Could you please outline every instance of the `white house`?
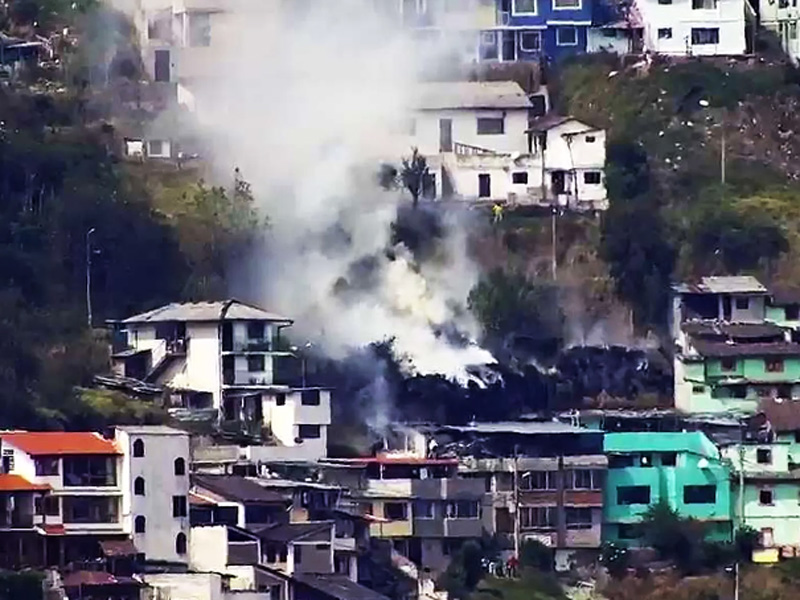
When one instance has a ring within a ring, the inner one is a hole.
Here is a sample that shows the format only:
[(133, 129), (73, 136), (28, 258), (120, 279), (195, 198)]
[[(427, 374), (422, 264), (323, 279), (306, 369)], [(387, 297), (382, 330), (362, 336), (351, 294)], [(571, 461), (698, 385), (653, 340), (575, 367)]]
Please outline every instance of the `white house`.
[(32, 523), (36, 531), (47, 539), (44, 562), (48, 564), (63, 564), (70, 561), (85, 559), (90, 545), (87, 541), (117, 540), (128, 536), (130, 531), (122, 510), (123, 491), (127, 485), (122, 476), (123, 453), (115, 442), (92, 432), (46, 432), (0, 431), (0, 442), (2, 446), (3, 472), (20, 477), (46, 492), (40, 497), (36, 498)]
[(784, 50), (795, 63), (800, 59), (800, 41), (798, 41), (798, 25), (800, 21), (800, 11), (797, 0), (760, 0), (759, 5), (759, 12), (760, 24), (765, 28), (775, 33), (778, 37)]
[(712, 56), (717, 55), (730, 56), (741, 55), (746, 52), (746, 20), (755, 14), (748, 0), (636, 0), (636, 5), (644, 26), (643, 40), (645, 49), (655, 53), (678, 56)]
[(164, 426), (120, 426), (115, 428), (115, 440), (123, 453), (122, 468), (122, 515), (126, 531), (131, 531), (136, 548), (149, 560), (186, 563), (190, 529), (188, 506), (190, 449), (188, 432)]
[(220, 302), (170, 304), (129, 318), (116, 325), (112, 366), (116, 375), (137, 379), (162, 386), (171, 394), (173, 411), (207, 412), (222, 421), (240, 423), (256, 434), (266, 426), (277, 443), (287, 448), (298, 448), (294, 454), (310, 460), (325, 456), (327, 444), (327, 428), (330, 424), (330, 390), (295, 386), (290, 363), (298, 361), (281, 335), (282, 329), (291, 325), (290, 319), (235, 300)]
[(424, 187), (424, 195), (430, 197), (515, 204), (558, 205), (578, 210), (603, 210), (608, 206), (603, 174), (605, 163), (605, 132), (569, 117), (546, 115), (549, 102), (545, 88), (529, 97), (515, 81), (494, 82), (449, 82), (422, 84), (414, 119), (405, 135), (398, 138), (398, 152), (408, 154), (410, 148), (417, 148), (426, 158), (431, 173)]

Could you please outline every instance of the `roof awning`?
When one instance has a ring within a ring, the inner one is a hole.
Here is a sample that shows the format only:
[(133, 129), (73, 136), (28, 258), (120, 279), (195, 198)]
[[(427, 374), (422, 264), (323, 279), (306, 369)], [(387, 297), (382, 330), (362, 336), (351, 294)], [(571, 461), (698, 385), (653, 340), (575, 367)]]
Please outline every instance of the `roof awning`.
[(124, 539), (122, 540), (104, 540), (100, 542), (101, 551), (105, 557), (123, 557), (134, 556), (140, 554), (131, 539)]

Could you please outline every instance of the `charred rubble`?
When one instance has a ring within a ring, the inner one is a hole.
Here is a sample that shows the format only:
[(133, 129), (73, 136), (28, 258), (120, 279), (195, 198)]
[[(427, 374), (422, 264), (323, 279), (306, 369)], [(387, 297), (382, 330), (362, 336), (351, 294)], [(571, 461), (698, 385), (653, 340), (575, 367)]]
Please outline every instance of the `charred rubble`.
[[(338, 417), (347, 422), (363, 422), (365, 414), (377, 404), (386, 403), (386, 421), (442, 423), (457, 425), (477, 421), (496, 421), (514, 419), (526, 414), (566, 410), (575, 408), (651, 406), (671, 397), (672, 383), (671, 364), (660, 352), (615, 346), (605, 347), (576, 346), (560, 353), (553, 366), (547, 369), (533, 365), (513, 367), (503, 364), (479, 365), (470, 369), (470, 380), (464, 385), (439, 375), (405, 376), (400, 367), (393, 359), (388, 345), (375, 345), (343, 362), (325, 364), (315, 374), (321, 384), (332, 386), (339, 401), (333, 403), (341, 412)], [(376, 385), (376, 377), (380, 377), (380, 385)]]

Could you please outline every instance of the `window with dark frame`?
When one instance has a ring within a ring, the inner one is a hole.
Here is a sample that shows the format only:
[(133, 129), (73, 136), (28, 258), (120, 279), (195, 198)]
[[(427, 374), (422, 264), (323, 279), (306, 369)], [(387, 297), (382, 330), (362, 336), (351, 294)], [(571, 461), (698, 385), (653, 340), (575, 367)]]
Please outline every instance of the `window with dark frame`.
[(133, 444), (133, 457), (139, 458), (140, 457), (144, 457), (145, 453), (144, 442), (140, 439), (136, 439)]
[(784, 307), (785, 319), (789, 321), (795, 321), (800, 320), (800, 304), (790, 304)]
[(716, 485), (685, 485), (683, 491), (683, 499), (685, 504), (714, 504), (716, 501)]
[(759, 504), (764, 505), (773, 505), (773, 493), (772, 489), (760, 489), (759, 492)]
[(286, 393), (277, 393), (275, 397), (277, 406), (284, 406), (286, 403)]
[(174, 460), (174, 474), (177, 476), (182, 476), (186, 474), (185, 460), (181, 457), (179, 457)]
[(672, 467), (676, 466), (677, 460), (677, 452), (662, 452), (661, 455), (661, 462), (662, 466), (668, 466)]
[(247, 338), (251, 340), (260, 340), (264, 339), (265, 335), (265, 323), (262, 321), (249, 321), (247, 324)]
[(731, 371), (735, 371), (737, 367), (737, 360), (732, 357), (723, 357), (720, 361), (720, 367), (721, 371), (727, 372)]
[(650, 504), (650, 497), (651, 493), (650, 486), (619, 486), (617, 489), (617, 505)]
[(735, 308), (738, 310), (748, 310), (750, 307), (750, 301), (748, 297), (737, 297), (735, 300)]
[(408, 516), (408, 507), (406, 503), (398, 502), (388, 502), (384, 504), (384, 517), (391, 521), (398, 521), (407, 520)]
[(265, 371), (265, 356), (261, 354), (247, 355), (247, 364), (248, 372), (261, 372)]
[(485, 117), (479, 117), (477, 120), (477, 135), (495, 135), (504, 134), (505, 119), (502, 117), (491, 118)]
[[(657, 35), (658, 39), (672, 39), (672, 28), (658, 28)], [(671, 4), (671, 0), (669, 3)]]
[(173, 518), (186, 517), (187, 515), (187, 501), (186, 496), (173, 496), (172, 500), (173, 510)]
[(145, 496), (145, 481), (143, 477), (140, 476), (135, 478), (134, 483), (134, 495), (141, 496)]
[(765, 372), (775, 373), (779, 373), (784, 371), (784, 362), (783, 358), (764, 358)]
[(181, 532), (177, 534), (175, 544), (176, 553), (179, 555), (185, 555), (187, 551), (187, 539), (185, 534)]
[(301, 404), (305, 406), (319, 406), (321, 402), (320, 397), (321, 397), (320, 390), (316, 389), (301, 390)]
[(55, 476), (59, 475), (59, 459), (56, 457), (41, 457), (34, 460), (36, 476)]
[(588, 171), (584, 173), (584, 183), (588, 185), (597, 185), (601, 183), (602, 179), (601, 172), (599, 171)]
[(565, 511), (566, 523), (567, 529), (584, 529), (591, 528), (593, 523), (592, 518), (592, 509), (589, 507), (566, 507)]
[(551, 528), (556, 526), (556, 507), (544, 506), (538, 506), (534, 507), (528, 506), (519, 507), (520, 528), (524, 529), (537, 528)]
[(691, 28), (691, 43), (694, 45), (706, 45), (719, 44), (719, 28)]
[(756, 458), (758, 464), (772, 464), (772, 454), (771, 449), (759, 448), (756, 451)]
[(523, 171), (524, 172), (516, 172), (512, 173), (512, 184), (528, 184), (528, 173)]
[(140, 534), (145, 533), (146, 529), (146, 517), (141, 515), (136, 516), (134, 523), (134, 532)]
[(298, 436), (303, 439), (317, 439), (321, 437), (321, 429), (320, 425), (302, 424), (298, 426)]
[(415, 500), (413, 506), (413, 515), (415, 519), (434, 519), (434, 505), (432, 501), (426, 500)]

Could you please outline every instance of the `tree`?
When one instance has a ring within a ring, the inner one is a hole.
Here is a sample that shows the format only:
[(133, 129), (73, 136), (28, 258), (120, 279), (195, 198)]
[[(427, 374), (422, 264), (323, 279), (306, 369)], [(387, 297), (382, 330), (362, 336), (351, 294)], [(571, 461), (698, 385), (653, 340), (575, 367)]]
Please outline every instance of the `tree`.
[(683, 518), (672, 508), (666, 502), (662, 501), (649, 507), (643, 516), (642, 521), (639, 527), (645, 542), (654, 548), (664, 560), (672, 560), (683, 573), (691, 573), (702, 566), (702, 554), (701, 547), (705, 538), (702, 523), (690, 518)]
[(535, 540), (528, 540), (523, 543), (520, 550), (520, 566), (534, 568), (542, 572), (549, 572), (553, 570), (554, 562), (554, 551)]
[(402, 167), (400, 173), (400, 177), (404, 187), (409, 191), (412, 197), (413, 206), (417, 208), (419, 199), (423, 194), (430, 175), (426, 159), (423, 155), (419, 153), (418, 148), (413, 147), (411, 157), (402, 159)]
[(449, 564), (439, 583), (454, 598), (465, 598), (473, 591), (484, 575), (483, 560), (484, 554), (481, 546), (477, 541), (469, 540), (462, 545)]

